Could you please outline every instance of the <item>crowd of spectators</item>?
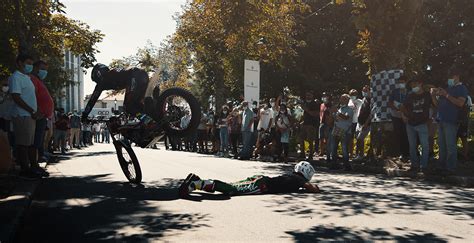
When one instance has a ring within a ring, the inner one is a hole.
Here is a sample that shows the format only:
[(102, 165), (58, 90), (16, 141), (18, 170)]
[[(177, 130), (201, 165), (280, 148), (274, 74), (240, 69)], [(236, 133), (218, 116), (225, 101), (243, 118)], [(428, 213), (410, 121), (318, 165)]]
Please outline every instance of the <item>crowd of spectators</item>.
[[(427, 84), (424, 76), (415, 74), (409, 79), (403, 75), (397, 82), (397, 88), (391, 91), (388, 97), (391, 117), (391, 122), (376, 122), (372, 119), (375, 111), (371, 98), (371, 88), (365, 85), (361, 90), (351, 89), (347, 93), (337, 94), (325, 92), (318, 98), (313, 91), (308, 91), (300, 97), (281, 95), (275, 98), (271, 98), (250, 104), (246, 101), (239, 103), (230, 103), (223, 106), (216, 112), (212, 109), (202, 113), (197, 133), (183, 139), (177, 138), (167, 138), (166, 149), (213, 154), (217, 156), (246, 160), (250, 159), (280, 161), (289, 161), (290, 152), (296, 157), (311, 160), (321, 157), (329, 162), (332, 169), (352, 170), (351, 161), (381, 160), (387, 157), (387, 145), (396, 144), (389, 150), (402, 161), (411, 163), (411, 171), (426, 173), (428, 169), (428, 161), (438, 162), (429, 169), (436, 169), (445, 173), (454, 173), (457, 166), (458, 155), (457, 140), (461, 139), (463, 159), (468, 159), (469, 113), (472, 106), (472, 102), (467, 89), (460, 79), (461, 69), (451, 68), (446, 84), (442, 88)], [(186, 125), (190, 118), (183, 118), (182, 125)], [(435, 153), (435, 145), (439, 152)]]
[[(48, 173), (38, 164), (55, 159), (54, 152), (65, 154), (70, 150), (89, 146), (95, 143), (110, 143), (110, 136), (105, 124), (95, 120), (82, 124), (79, 113), (75, 110), (66, 114), (63, 108), (55, 108), (54, 102), (44, 81), (48, 73), (48, 64), (41, 60), (34, 61), (33, 57), (26, 55), (19, 55), (16, 60), (17, 69), (10, 77), (0, 77), (2, 88), (0, 92), (0, 131), (2, 135), (7, 134), (8, 139), (1, 139), (2, 157), (2, 164), (12, 160), (20, 168), (19, 177), (26, 179), (35, 179), (48, 176)], [(15, 166), (10, 166), (10, 170), (15, 170)]]
[[(282, 94), (277, 97), (251, 103), (246, 101), (226, 104), (216, 111), (210, 108), (207, 112), (203, 110), (197, 131), (187, 138), (169, 137), (165, 140), (167, 149), (191, 151), (244, 160), (251, 159), (281, 161), (302, 158), (310, 161), (316, 158), (326, 158), (332, 169), (352, 170), (351, 161), (385, 158), (388, 141), (395, 141), (395, 154), (403, 161), (411, 161), (411, 171), (425, 173), (430, 170), (429, 161), (437, 161), (435, 168), (442, 168), (444, 173), (454, 173), (457, 167), (458, 155), (457, 140), (461, 140), (463, 158), (468, 159), (469, 114), (472, 101), (468, 94), (468, 90), (461, 80), (461, 69), (451, 68), (444, 87), (436, 87), (427, 83), (423, 76), (415, 75), (409, 79), (403, 76), (397, 82), (397, 87), (388, 96), (391, 118), (391, 123), (373, 121), (374, 107), (369, 86), (364, 86), (360, 91), (355, 89), (339, 94), (324, 92), (320, 97), (312, 91), (307, 91), (299, 97)], [(93, 119), (82, 123), (78, 111), (66, 113), (63, 108), (56, 108), (44, 81), (47, 75), (48, 64), (40, 60), (34, 61), (32, 57), (20, 54), (16, 60), (17, 69), (10, 77), (1, 77), (0, 106), (0, 128), (8, 137), (9, 150), (4, 157), (10, 156), (20, 168), (19, 176), (30, 180), (49, 175), (39, 166), (40, 162), (52, 159), (55, 152), (64, 154), (71, 150), (89, 146), (95, 143), (110, 143), (110, 135), (105, 123)], [(190, 121), (190, 114), (186, 113), (180, 123), (185, 128)]]

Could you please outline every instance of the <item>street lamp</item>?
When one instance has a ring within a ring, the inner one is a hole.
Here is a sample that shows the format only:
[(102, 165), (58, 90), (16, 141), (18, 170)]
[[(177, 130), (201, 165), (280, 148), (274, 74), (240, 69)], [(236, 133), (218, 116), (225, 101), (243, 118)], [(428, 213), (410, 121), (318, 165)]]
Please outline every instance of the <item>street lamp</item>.
[(116, 113), (117, 109), (117, 100), (115, 97), (114, 102), (114, 106), (115, 106), (114, 110)]

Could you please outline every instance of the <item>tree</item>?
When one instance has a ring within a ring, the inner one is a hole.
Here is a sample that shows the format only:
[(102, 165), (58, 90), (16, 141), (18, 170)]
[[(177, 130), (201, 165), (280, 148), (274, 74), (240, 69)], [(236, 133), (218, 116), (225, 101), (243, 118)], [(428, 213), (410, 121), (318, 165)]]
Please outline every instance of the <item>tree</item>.
[[(419, 65), (421, 70), (429, 74), (432, 83), (439, 85), (444, 85), (447, 78), (447, 73), (450, 67), (454, 65), (460, 66), (466, 71), (462, 78), (463, 81), (471, 81), (474, 76), (474, 44), (472, 41), (474, 38), (474, 17), (472, 13), (474, 10), (474, 4), (468, 0), (445, 1), (433, 0), (425, 0), (425, 5), (423, 9), (423, 19), (417, 28), (418, 48), (422, 54), (422, 57)], [(470, 91), (474, 91), (472, 85)]]
[(64, 49), (68, 49), (75, 54), (81, 56), (82, 66), (86, 68), (91, 67), (96, 60), (95, 56), (98, 51), (95, 45), (103, 39), (103, 34), (96, 30), (91, 30), (89, 26), (79, 21), (70, 19), (63, 15), (65, 6), (57, 0), (53, 1), (49, 0), (42, 1), (30, 0), (6, 0), (0, 2), (0, 11), (3, 15), (0, 19), (0, 24), (2, 27), (0, 31), (1, 36), (0, 41), (2, 55), (0, 57), (0, 72), (7, 75), (15, 69), (14, 57), (19, 53), (27, 53), (38, 59), (43, 59), (49, 63), (49, 73), (46, 81), (52, 95), (57, 95), (59, 90), (69, 83), (69, 78), (68, 73), (63, 70), (64, 61), (63, 56)]
[[(244, 59), (260, 60), (263, 71), (268, 67), (274, 70), (287, 70), (283, 67), (296, 53), (295, 48), (301, 44), (296, 41), (294, 32), (295, 22), (294, 13), (305, 11), (306, 5), (299, 2), (292, 3), (280, 2), (250, 1), (241, 0), (237, 1), (196, 1), (189, 2), (185, 7), (182, 15), (178, 17), (178, 28), (173, 40), (174, 44), (185, 49), (181, 52), (187, 57), (182, 60), (188, 60), (193, 72), (196, 84), (203, 87), (204, 96), (215, 95), (217, 106), (223, 105), (226, 96), (241, 96), (243, 89), (243, 65)], [(274, 84), (276, 78), (262, 75), (261, 82), (264, 93), (279, 86)]]
[(297, 94), (301, 94), (305, 90), (311, 89), (320, 92), (324, 91), (339, 92), (347, 91), (352, 88), (361, 88), (367, 81), (367, 64), (363, 62), (362, 58), (354, 53), (354, 49), (359, 41), (358, 35), (358, 31), (353, 21), (351, 21), (353, 8), (351, 3), (342, 3), (338, 6), (334, 6), (331, 1), (325, 0), (319, 0), (308, 3), (311, 9), (309, 14), (297, 18), (298, 25), (297, 30), (297, 39), (306, 44), (297, 49), (298, 54), (294, 63), (287, 67), (290, 71), (288, 80), (285, 80), (286, 84), (295, 83), (293, 86)]
[[(411, 58), (410, 55), (420, 55), (420, 53), (410, 53), (416, 28), (421, 17), (421, 12), (423, 4), (423, 0), (353, 0), (355, 23), (358, 28), (361, 39), (357, 47), (364, 59), (369, 65), (369, 73), (376, 73), (383, 70), (400, 69), (406, 69), (408, 60)], [(339, 4), (346, 1), (338, 0)]]

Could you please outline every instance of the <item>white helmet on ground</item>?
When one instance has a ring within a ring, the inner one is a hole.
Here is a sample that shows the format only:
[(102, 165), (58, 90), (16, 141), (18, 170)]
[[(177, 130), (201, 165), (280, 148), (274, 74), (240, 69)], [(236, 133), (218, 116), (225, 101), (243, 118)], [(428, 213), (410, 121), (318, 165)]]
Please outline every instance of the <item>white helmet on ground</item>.
[(310, 181), (315, 172), (315, 171), (314, 167), (308, 162), (306, 161), (302, 161), (298, 163), (297, 163), (294, 168), (294, 171), (302, 174), (307, 180), (308, 181)]

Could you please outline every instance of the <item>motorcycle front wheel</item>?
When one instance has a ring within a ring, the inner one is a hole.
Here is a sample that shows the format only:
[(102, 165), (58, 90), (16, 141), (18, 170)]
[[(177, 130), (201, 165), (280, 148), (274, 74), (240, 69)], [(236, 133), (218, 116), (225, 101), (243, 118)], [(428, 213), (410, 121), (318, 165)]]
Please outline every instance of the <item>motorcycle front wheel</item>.
[(142, 174), (140, 166), (137, 158), (134, 152), (129, 143), (123, 140), (114, 140), (114, 144), (117, 154), (118, 159), (122, 170), (129, 182), (137, 184), (141, 183), (142, 178)]

